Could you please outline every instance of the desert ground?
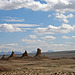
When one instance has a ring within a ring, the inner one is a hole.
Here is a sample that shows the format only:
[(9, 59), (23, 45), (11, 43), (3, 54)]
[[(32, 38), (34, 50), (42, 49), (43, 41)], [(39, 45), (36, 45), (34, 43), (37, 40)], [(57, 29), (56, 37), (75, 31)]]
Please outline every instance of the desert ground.
[(24, 53), (22, 56), (23, 57), (17, 57), (11, 54), (8, 59), (4, 58), (6, 59), (1, 59), (0, 62), (0, 75), (75, 75), (75, 60), (74, 55), (75, 53), (71, 53), (71, 56), (69, 56), (69, 53), (59, 58), (55, 56), (56, 57), (48, 57), (48, 58), (45, 56), (39, 53), (40, 54), (37, 53), (35, 57), (28, 56), (28, 55)]

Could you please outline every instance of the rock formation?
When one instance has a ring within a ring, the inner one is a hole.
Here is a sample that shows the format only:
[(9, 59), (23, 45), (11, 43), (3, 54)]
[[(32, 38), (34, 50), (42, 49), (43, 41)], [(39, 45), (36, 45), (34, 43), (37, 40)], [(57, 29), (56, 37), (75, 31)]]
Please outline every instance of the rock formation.
[(42, 55), (41, 52), (41, 48), (40, 50), (38, 47), (37, 52), (35, 56), (41, 56)]
[(5, 60), (6, 59), (8, 58), (4, 55), (3, 55), (1, 59)]
[(11, 55), (8, 57), (15, 57), (14, 51), (12, 51)]
[(22, 55), (22, 57), (27, 56), (28, 56), (28, 54), (26, 50)]
[(21, 59), (22, 59), (26, 61), (27, 59), (27, 61), (30, 60), (37, 60), (35, 58), (28, 55), (27, 51), (26, 51), (22, 54)]
[(37, 51), (36, 55), (34, 57), (37, 59), (48, 59), (48, 57), (47, 57), (43, 55), (42, 56), (41, 49), (38, 48)]

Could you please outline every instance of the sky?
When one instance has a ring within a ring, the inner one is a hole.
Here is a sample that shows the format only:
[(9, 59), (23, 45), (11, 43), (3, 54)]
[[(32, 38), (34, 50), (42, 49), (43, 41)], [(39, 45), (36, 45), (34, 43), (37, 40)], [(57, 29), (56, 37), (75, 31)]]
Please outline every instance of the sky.
[(64, 51), (75, 50), (75, 1), (73, 0), (0, 0), (0, 52), (17, 51), (24, 52), (26, 49), (29, 52), (36, 51), (37, 48), (39, 48), (43, 51), (41, 52), (45, 52), (49, 50), (58, 51)]

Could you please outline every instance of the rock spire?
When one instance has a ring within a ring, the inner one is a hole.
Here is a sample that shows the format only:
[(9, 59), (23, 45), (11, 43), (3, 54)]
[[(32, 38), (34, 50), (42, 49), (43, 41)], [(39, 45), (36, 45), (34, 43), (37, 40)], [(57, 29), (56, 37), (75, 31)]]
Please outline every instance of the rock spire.
[(14, 51), (12, 51), (11, 55), (8, 57), (15, 57)]
[(26, 50), (22, 55), (22, 57), (27, 56), (28, 56), (28, 54)]

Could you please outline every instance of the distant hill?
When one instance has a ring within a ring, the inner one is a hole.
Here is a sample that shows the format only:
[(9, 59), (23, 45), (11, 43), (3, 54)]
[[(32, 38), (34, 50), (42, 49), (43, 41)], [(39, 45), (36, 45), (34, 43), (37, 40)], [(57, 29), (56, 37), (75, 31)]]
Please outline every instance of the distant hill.
[[(47, 52), (54, 52), (52, 50), (48, 50)], [(36, 53), (36, 51), (31, 51), (33, 52), (29, 52), (32, 53)]]
[(36, 51), (31, 51), (33, 52), (29, 52), (32, 53), (36, 53)]
[(47, 52), (42, 54), (48, 57), (57, 58), (67, 57), (65, 58), (70, 58), (74, 57), (75, 59), (75, 50), (69, 50), (71, 51), (65, 50), (67, 51), (63, 51), (53, 52)]
[[(4, 55), (9, 55), (13, 52), (10, 51), (8, 52), (0, 52), (0, 55), (6, 54)], [(22, 54), (22, 52), (14, 51), (15, 54)]]
[(22, 54), (22, 52), (14, 51), (15, 54)]
[(49, 50), (46, 52), (53, 52), (55, 51)]

